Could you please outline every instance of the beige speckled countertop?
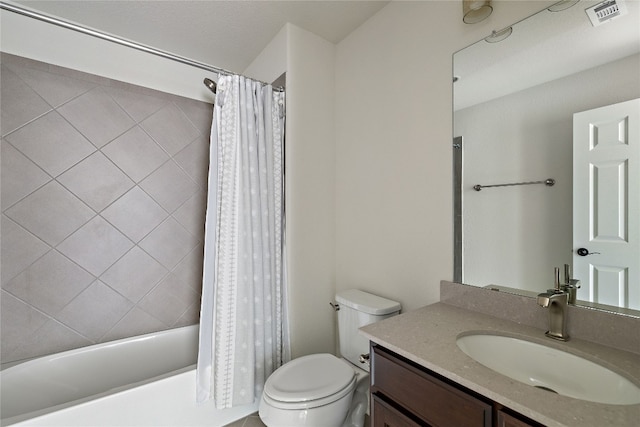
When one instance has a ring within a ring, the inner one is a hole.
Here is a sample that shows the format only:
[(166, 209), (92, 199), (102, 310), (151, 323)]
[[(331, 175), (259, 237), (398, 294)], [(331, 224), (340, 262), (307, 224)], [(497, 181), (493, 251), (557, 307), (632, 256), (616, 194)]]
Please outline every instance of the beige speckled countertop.
[(456, 339), (459, 334), (471, 331), (490, 331), (525, 339), (576, 354), (601, 364), (632, 379), (636, 384), (640, 384), (640, 355), (577, 339), (566, 342), (557, 342), (545, 337), (545, 331), (443, 303), (438, 303), (363, 327), (360, 331), (369, 339), (425, 367), (549, 427), (560, 426), (603, 427), (640, 426), (640, 405), (612, 405), (588, 402), (551, 393), (520, 383), (483, 366), (463, 353), (456, 345)]

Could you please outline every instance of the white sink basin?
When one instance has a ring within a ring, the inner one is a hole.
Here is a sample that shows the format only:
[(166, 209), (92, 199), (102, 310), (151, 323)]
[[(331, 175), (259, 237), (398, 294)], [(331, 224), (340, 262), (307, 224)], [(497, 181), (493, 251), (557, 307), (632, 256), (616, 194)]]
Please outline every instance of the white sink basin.
[(616, 373), (605, 367), (575, 355), (536, 343), (505, 336), (482, 334), (460, 336), (457, 340), (457, 345), (466, 354), (486, 367), (520, 382), (570, 397), (587, 401), (609, 404), (624, 405), (640, 404), (640, 388), (622, 375)]

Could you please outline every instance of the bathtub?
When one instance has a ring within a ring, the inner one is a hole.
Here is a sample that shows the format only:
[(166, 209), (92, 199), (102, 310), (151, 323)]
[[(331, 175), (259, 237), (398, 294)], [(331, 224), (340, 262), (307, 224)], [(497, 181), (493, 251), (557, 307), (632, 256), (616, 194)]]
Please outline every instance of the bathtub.
[(198, 326), (194, 325), (95, 345), (38, 358), (0, 371), (1, 426), (28, 426), (202, 426), (221, 427), (257, 411), (259, 398), (255, 404), (218, 411), (212, 401), (198, 406), (195, 401), (196, 380), (195, 369), (198, 341)]

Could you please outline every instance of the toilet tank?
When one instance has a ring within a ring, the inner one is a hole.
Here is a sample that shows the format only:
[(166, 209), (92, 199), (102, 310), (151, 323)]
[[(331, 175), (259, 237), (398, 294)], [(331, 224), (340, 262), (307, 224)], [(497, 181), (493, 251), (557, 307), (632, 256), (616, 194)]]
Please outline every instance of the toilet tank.
[(401, 308), (400, 303), (359, 290), (354, 289), (338, 292), (335, 299), (339, 307), (337, 314), (338, 318), (339, 351), (341, 356), (356, 366), (367, 371), (370, 369), (368, 365), (359, 362), (360, 354), (369, 354), (369, 340), (357, 332), (359, 328), (398, 314)]

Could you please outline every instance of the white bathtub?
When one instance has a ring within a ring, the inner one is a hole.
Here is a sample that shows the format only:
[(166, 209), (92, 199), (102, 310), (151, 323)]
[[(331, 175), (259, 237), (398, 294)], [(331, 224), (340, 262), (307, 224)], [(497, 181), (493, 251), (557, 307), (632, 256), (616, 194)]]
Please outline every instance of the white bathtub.
[(195, 401), (195, 369), (198, 341), (198, 327), (195, 325), (91, 346), (43, 357), (14, 366), (0, 372), (1, 425), (28, 426), (202, 426), (221, 427), (257, 411), (259, 399), (255, 404), (226, 410), (216, 410), (212, 401), (198, 406)]

